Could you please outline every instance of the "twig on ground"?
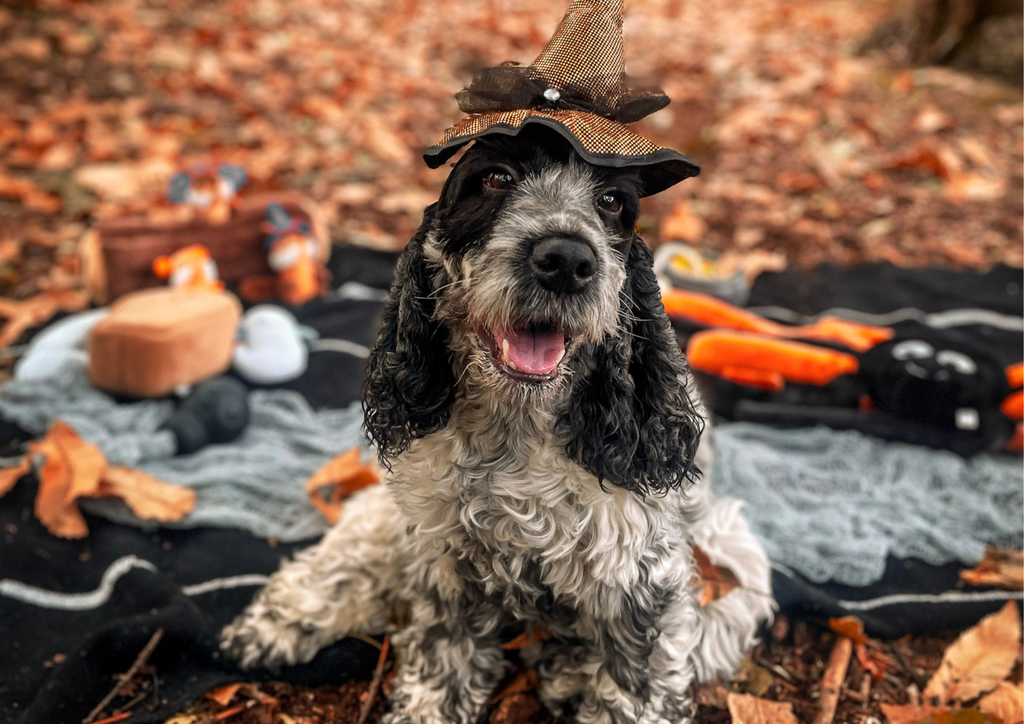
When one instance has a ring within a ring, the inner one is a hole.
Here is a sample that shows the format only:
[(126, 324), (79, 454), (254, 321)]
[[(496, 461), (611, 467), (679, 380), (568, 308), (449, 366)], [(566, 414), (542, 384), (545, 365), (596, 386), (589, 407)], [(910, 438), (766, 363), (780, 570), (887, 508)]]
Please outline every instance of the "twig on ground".
[(356, 724), (365, 724), (371, 710), (376, 697), (377, 692), (381, 684), (390, 646), (390, 636), (385, 636), (381, 649), (374, 675), (369, 688), (366, 699), (361, 709), (359, 717)]
[(153, 693), (147, 689), (141, 692), (134, 698), (125, 705), (119, 708), (123, 711), (126, 712), (130, 710)]
[(830, 724), (833, 720), (846, 675), (853, 648), (853, 641), (845, 636), (838, 636), (831, 652), (827, 666), (822, 678), (818, 712), (812, 724)]
[(216, 714), (213, 718), (217, 721), (223, 721), (243, 711), (246, 707), (246, 705), (242, 704), (222, 711)]
[[(164, 628), (158, 628), (147, 644), (140, 652), (127, 672), (119, 676), (115, 686), (83, 720), (82, 724), (99, 724), (94, 722), (95, 718), (116, 698), (122, 688), (131, 680), (152, 654), (164, 634)], [(122, 719), (114, 719), (115, 722)], [(131, 712), (126, 712), (129, 716)]]
[(114, 724), (126, 720), (132, 716), (132, 712), (125, 711), (103, 719), (93, 723), (96, 724)]

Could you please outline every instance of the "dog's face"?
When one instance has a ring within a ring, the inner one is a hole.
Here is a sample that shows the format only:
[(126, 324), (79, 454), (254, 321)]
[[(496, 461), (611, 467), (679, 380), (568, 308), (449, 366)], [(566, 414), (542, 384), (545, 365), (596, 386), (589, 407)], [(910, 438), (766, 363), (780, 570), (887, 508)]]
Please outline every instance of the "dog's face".
[(594, 166), (582, 161), (563, 138), (545, 129), (527, 129), (514, 136), (491, 136), (477, 141), (456, 164), (437, 203), (426, 210), (423, 226), (401, 257), (377, 342), (369, 361), (364, 395), (367, 429), (384, 463), (403, 452), (412, 440), (444, 427), (457, 394), (491, 394), (501, 410), (511, 405), (543, 406), (557, 415), (568, 455), (602, 480), (643, 492), (675, 488), (689, 478), (701, 424), (684, 387), (685, 365), (660, 300), (648, 249), (634, 233), (642, 187), (635, 171)]
[(620, 296), (626, 277), (626, 263), (639, 208), (640, 186), (636, 173), (603, 169), (581, 162), (566, 142), (551, 134), (542, 144), (529, 137), (486, 138), (469, 150), (452, 171), (436, 210), (436, 225), (426, 238), (425, 256), (434, 269), (435, 317), (447, 327), (459, 377), (467, 384), (491, 386), (497, 394), (535, 404), (552, 404), (557, 390), (564, 390), (582, 349), (618, 333)]

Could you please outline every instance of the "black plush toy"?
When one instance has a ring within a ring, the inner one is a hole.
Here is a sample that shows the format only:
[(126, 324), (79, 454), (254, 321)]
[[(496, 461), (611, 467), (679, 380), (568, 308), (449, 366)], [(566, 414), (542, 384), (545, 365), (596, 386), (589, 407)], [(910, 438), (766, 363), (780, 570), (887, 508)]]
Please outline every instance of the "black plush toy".
[(910, 338), (897, 338), (872, 348), (862, 355), (859, 375), (871, 400), (877, 409), (906, 420), (929, 425), (951, 434), (959, 432), (994, 442), (1008, 440), (1014, 426), (1000, 411), (1000, 406), (1011, 390), (1003, 367), (981, 348), (961, 343), (947, 334), (935, 332), (930, 334), (917, 334)]
[(164, 423), (163, 428), (171, 431), (177, 440), (178, 454), (191, 454), (208, 445), (231, 442), (239, 437), (248, 425), (249, 417), (248, 391), (242, 383), (229, 377), (220, 377), (201, 383), (181, 404), (175, 414)]

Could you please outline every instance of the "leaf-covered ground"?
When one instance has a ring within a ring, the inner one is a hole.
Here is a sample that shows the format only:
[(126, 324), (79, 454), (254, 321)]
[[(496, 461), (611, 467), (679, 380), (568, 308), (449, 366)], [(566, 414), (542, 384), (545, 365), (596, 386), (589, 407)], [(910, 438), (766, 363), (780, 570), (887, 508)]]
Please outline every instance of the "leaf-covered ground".
[[(323, 205), (336, 241), (397, 248), (411, 235), (423, 208), (437, 196), (445, 173), (426, 169), (418, 155), (459, 115), (452, 96), (480, 66), (511, 59), (529, 62), (553, 30), (566, 4), (527, 0), (355, 0), (346, 4), (315, 0), (104, 0), (34, 0), (0, 5), (0, 294), (28, 297), (42, 287), (68, 287), (76, 282), (75, 244), (96, 219), (148, 210), (163, 197), (171, 173), (198, 160), (231, 161), (247, 168), (253, 188), (301, 188)], [(1022, 264), (1022, 107), (1019, 89), (937, 68), (906, 71), (854, 52), (889, 9), (886, 0), (719, 0), (715, 2), (644, 1), (629, 4), (625, 28), (630, 74), (663, 85), (674, 104), (640, 124), (656, 140), (689, 153), (703, 166), (703, 174), (650, 201), (643, 224), (648, 240), (658, 242), (660, 222), (673, 210), (672, 235), (763, 264), (891, 260), (898, 263), (982, 266), (1001, 261)]]

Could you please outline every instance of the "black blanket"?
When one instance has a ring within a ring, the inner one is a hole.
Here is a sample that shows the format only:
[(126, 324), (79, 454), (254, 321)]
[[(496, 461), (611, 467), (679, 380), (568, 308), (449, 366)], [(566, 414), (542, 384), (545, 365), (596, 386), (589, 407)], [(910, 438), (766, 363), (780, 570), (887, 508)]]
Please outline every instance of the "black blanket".
[[(219, 656), (214, 643), (216, 632), (244, 607), (258, 586), (297, 546), (276, 545), (235, 530), (199, 529), (150, 533), (87, 515), (90, 536), (80, 541), (62, 541), (48, 534), (31, 513), (37, 483), (30, 474), (0, 502), (0, 631), (6, 654), (0, 658), (0, 720), (28, 724), (77, 724), (114, 684), (114, 675), (126, 670), (158, 627), (166, 631), (152, 658), (159, 695), (136, 706), (131, 722), (161, 722), (214, 685), (260, 676), (241, 672)], [(1020, 315), (1020, 270), (998, 269), (988, 274), (902, 270), (885, 265), (848, 270), (825, 267), (815, 272), (762, 275), (753, 289), (751, 305), (776, 305), (810, 315), (836, 305), (884, 312), (903, 305), (922, 308), (980, 306)], [(918, 561), (892, 560), (884, 580), (866, 589), (812, 585), (783, 570), (774, 573), (775, 594), (784, 613), (820, 619), (849, 612), (864, 618), (871, 635), (893, 636), (967, 626), (1001, 605), (1009, 593), (956, 593), (958, 566), (932, 567)], [(308, 373), (288, 386), (300, 392), (316, 407), (342, 407), (358, 397), (362, 360), (333, 353), (312, 354)], [(346, 639), (321, 652), (312, 663), (282, 671), (277, 678), (314, 685), (370, 675), (378, 650), (363, 641)], [(327, 336), (371, 344), (381, 307), (378, 303), (328, 300), (311, 303), (298, 312), (299, 319)], [(358, 281), (382, 290), (389, 286), (394, 256), (341, 248), (331, 262), (335, 282)], [(13, 425), (0, 423), (0, 455), (10, 455), (27, 436)], [(1005, 295), (1009, 284), (1017, 284), (1016, 301), (1008, 306)]]

